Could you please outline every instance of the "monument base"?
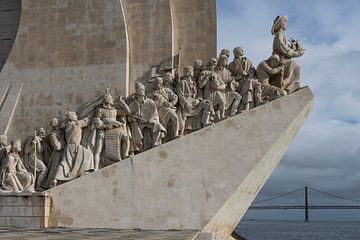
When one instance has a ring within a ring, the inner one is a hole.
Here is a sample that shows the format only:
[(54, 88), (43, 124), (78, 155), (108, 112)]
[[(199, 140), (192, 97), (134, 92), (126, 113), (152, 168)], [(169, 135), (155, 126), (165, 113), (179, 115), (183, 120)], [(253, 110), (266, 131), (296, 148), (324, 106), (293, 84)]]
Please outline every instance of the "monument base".
[(39, 228), (48, 227), (48, 222), (51, 199), (49, 194), (45, 193), (0, 193), (0, 227), (11, 227), (34, 228)]

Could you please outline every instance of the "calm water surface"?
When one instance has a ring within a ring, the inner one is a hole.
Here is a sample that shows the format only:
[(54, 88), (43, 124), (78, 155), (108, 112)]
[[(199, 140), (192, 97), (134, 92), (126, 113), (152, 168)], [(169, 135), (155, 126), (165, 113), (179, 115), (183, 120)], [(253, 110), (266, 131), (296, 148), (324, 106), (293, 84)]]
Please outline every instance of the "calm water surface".
[(271, 221), (242, 221), (236, 231), (247, 240), (319, 240), (360, 240), (360, 222), (307, 222), (309, 223), (301, 222), (293, 222)]

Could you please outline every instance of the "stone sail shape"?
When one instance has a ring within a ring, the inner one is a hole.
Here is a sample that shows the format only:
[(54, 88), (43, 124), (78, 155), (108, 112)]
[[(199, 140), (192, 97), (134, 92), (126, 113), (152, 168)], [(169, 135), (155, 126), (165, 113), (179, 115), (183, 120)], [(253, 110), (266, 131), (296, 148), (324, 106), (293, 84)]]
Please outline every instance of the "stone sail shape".
[(312, 109), (313, 96), (309, 88), (304, 88), (292, 94), (220, 122), (125, 160), (47, 191), (51, 195), (52, 203), (49, 218), (49, 226), (82, 227), (129, 229), (167, 230), (172, 229), (203, 229), (203, 234), (214, 236), (218, 239), (228, 239), (234, 229), (267, 179), (271, 174)]
[[(134, 82), (148, 83), (151, 68), (179, 53), (179, 49), (183, 49), (184, 56), (179, 66), (190, 65), (194, 59), (190, 52), (204, 61), (216, 55), (216, 7), (215, 0), (200, 0), (189, 6), (192, 10), (182, 7), (182, 0), (66, 0), (60, 1), (38, 0), (2, 0), (0, 4), (0, 9), (17, 8), (16, 15), (20, 20), (15, 40), (9, 55), (0, 53), (1, 61), (6, 61), (0, 76), (0, 101), (9, 86), (23, 86), (22, 91), (14, 94), (20, 94), (16, 105), (11, 105), (12, 119), (5, 119), (6, 129), (0, 127), (0, 134), (6, 132), (10, 138), (24, 138), (40, 127), (46, 127), (53, 116), (63, 117), (67, 108), (75, 110), (81, 105), (103, 95), (104, 89), (110, 84), (115, 92), (127, 96), (133, 93)], [(0, 25), (1, 32), (7, 31), (6, 18)], [(202, 25), (187, 24), (190, 20)], [(181, 18), (190, 19), (181, 23)], [(9, 51), (3, 46), (0, 51)], [(204, 27), (207, 31), (198, 31)], [(0, 14), (8, 15), (9, 11)], [(203, 12), (209, 10), (209, 15)]]

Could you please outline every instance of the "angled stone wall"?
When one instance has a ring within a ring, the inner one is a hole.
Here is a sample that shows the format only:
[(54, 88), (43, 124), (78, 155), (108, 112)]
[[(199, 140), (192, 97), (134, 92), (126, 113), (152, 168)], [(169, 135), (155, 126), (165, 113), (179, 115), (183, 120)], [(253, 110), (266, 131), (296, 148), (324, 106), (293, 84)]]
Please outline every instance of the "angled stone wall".
[(53, 197), (49, 220), (49, 226), (117, 228), (122, 229), (159, 229), (163, 230), (176, 229), (201, 229), (207, 225), (202, 234), (214, 234), (219, 239), (227, 239), (278, 163), (312, 109), (312, 92), (306, 88), (261, 106), (152, 149), (110, 166), (47, 191)]

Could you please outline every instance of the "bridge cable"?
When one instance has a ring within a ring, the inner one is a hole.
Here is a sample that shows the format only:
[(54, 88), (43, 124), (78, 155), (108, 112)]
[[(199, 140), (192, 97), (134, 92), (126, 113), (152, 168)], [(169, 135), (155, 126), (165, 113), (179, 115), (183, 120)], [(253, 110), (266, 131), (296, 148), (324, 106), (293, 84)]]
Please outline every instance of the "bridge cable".
[(360, 203), (360, 200), (351, 199), (349, 198), (343, 197), (333, 194), (322, 191), (311, 187), (307, 187), (310, 189), (317, 192), (330, 196), (336, 198), (346, 200), (355, 202)]
[(273, 200), (279, 198), (286, 196), (299, 191), (303, 191), (304, 190), (303, 186), (302, 188), (297, 189), (290, 192), (285, 193), (277, 196), (261, 200), (255, 201), (252, 203), (255, 204), (259, 203)]

